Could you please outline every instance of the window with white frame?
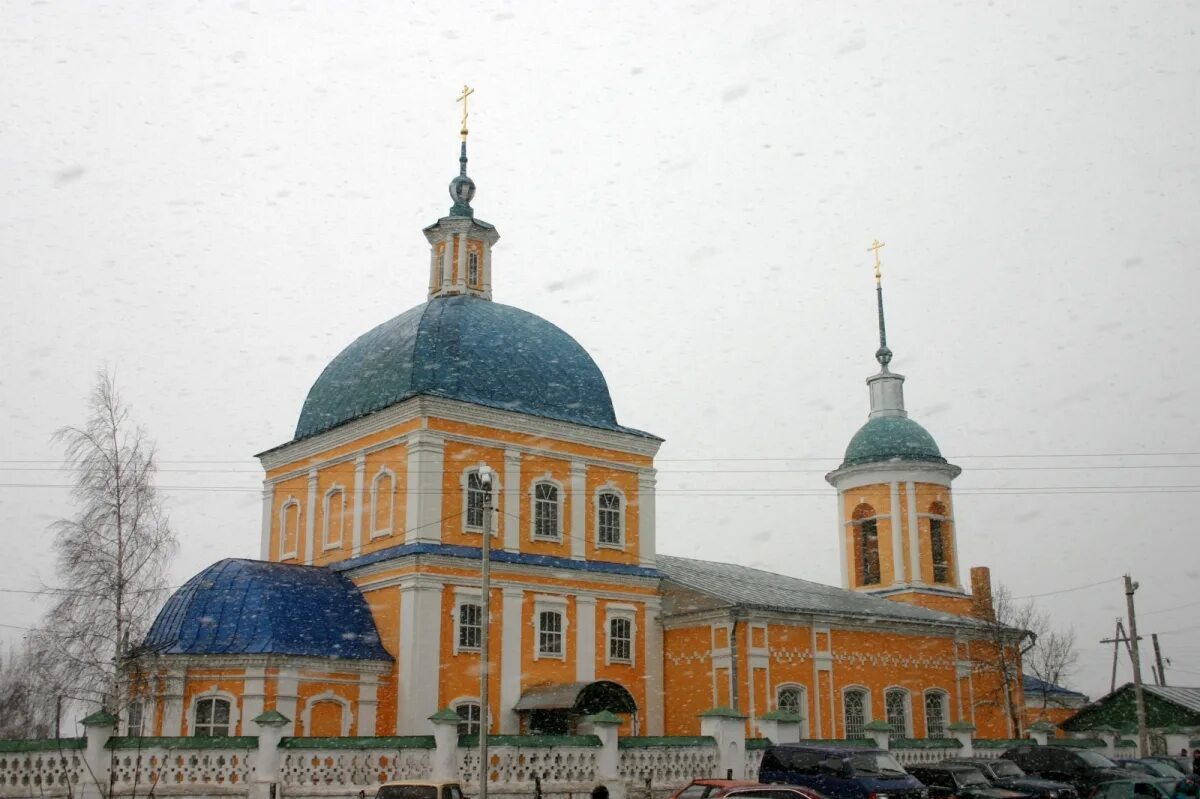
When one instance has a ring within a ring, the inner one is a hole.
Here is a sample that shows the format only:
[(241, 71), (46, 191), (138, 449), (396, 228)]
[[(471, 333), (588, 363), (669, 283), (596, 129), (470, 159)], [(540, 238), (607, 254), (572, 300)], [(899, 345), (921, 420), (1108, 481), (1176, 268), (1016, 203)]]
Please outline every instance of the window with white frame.
[(485, 490), (481, 470), (477, 468), (467, 472), (465, 490), (465, 527), (470, 530), (482, 531), (484, 524), (485, 507), (490, 504), (489, 499), (497, 488), (495, 475), (492, 476), (492, 486), (490, 490)]
[(887, 722), (890, 728), (891, 737), (902, 738), (908, 736), (908, 692), (902, 689), (892, 689), (885, 692), (885, 705)]
[(564, 646), (563, 615), (560, 611), (546, 610), (538, 613), (538, 652), (541, 657), (564, 657)]
[(533, 537), (540, 539), (551, 539), (556, 540), (560, 539), (561, 521), (561, 496), (559, 486), (552, 482), (544, 480), (533, 483)]
[(633, 613), (625, 611), (610, 612), (607, 622), (607, 650), (609, 663), (632, 663), (634, 659), (634, 648), (635, 626)]
[(777, 709), (783, 711), (803, 716), (804, 712), (804, 708), (803, 687), (794, 685), (789, 685), (785, 686), (780, 686), (777, 693)]
[(926, 738), (946, 738), (946, 695), (939, 691), (929, 691), (924, 698)]
[(280, 509), (280, 559), (297, 558), (298, 545), (300, 534), (301, 505), (294, 497), (289, 497)]
[(614, 490), (603, 490), (597, 494), (597, 546), (619, 547), (623, 546), (624, 520), (624, 505), (621, 495)]
[(458, 725), (457, 731), (459, 735), (479, 735), (481, 726), (481, 705), (475, 701), (463, 701), (454, 705), (454, 710), (461, 719)]
[(478, 252), (472, 249), (468, 253), (467, 260), (468, 264), (467, 275), (467, 282), (474, 287), (478, 287), (480, 282), (479, 277), (479, 257)]
[(386, 536), (391, 534), (394, 529), (394, 508), (396, 489), (396, 480), (394, 472), (386, 466), (382, 466), (372, 481), (370, 507), (371, 528), (370, 533), (371, 538)]
[(139, 737), (143, 735), (144, 720), (143, 709), (143, 705), (141, 701), (131, 701), (126, 709), (126, 735), (132, 737)]
[(342, 546), (345, 518), (345, 492), (342, 487), (334, 485), (324, 494), (322, 536), (323, 548), (328, 550)]
[(482, 644), (482, 605), (477, 601), (462, 601), (458, 607), (457, 628), (458, 626), (457, 647), (458, 651), (476, 651), (480, 649)]
[(843, 697), (845, 739), (861, 739), (866, 737), (865, 728), (867, 720), (867, 693), (860, 689), (852, 689), (844, 692)]
[(231, 702), (227, 699), (216, 697), (200, 697), (195, 704), (193, 735), (199, 737), (229, 736), (231, 732)]

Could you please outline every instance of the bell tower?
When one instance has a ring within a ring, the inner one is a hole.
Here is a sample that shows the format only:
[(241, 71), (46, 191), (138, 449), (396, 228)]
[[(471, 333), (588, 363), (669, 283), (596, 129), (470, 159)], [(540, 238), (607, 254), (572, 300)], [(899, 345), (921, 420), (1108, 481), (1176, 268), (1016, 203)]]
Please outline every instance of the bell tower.
[(475, 218), (471, 203), (476, 191), (476, 184), (467, 174), (467, 101), (473, 90), (464, 86), (462, 95), (457, 99), (464, 104), (461, 127), (460, 173), (450, 181), (449, 190), (453, 203), (448, 215), (423, 230), (431, 246), (429, 298), (463, 295), (471, 295), (488, 300), (492, 299), (491, 274), (491, 249), (500, 237), (494, 226)]
[(879, 251), (884, 245), (876, 240), (869, 250), (874, 253), (880, 345), (875, 355), (881, 371), (867, 379), (870, 399), (869, 418), (849, 442), (842, 465), (825, 476), (838, 493), (840, 527), (839, 544), (844, 588), (954, 613), (969, 613), (972, 604), (960, 581), (951, 485), (961, 469), (945, 460), (931, 434), (907, 415), (903, 394), (904, 377), (889, 370), (893, 354), (887, 345)]

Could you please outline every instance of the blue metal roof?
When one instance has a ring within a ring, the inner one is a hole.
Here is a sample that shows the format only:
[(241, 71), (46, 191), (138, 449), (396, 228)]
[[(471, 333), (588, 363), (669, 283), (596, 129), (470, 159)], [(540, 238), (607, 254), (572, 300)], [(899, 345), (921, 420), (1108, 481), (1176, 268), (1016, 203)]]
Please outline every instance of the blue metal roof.
[(841, 468), (867, 463), (874, 463), (895, 460), (946, 463), (934, 439), (920, 424), (905, 416), (878, 416), (869, 420), (855, 434), (848, 445)]
[(1030, 674), (1022, 674), (1024, 693), (1030, 694), (1066, 697), (1077, 697), (1087, 700), (1086, 695), (1043, 680)]
[(393, 660), (382, 644), (365, 599), (350, 579), (329, 569), (242, 559), (224, 559), (197, 574), (171, 596), (158, 615), (139, 650), (165, 654), (271, 654), (386, 661)]
[(618, 426), (606, 382), (595, 362), (574, 339), (551, 323), (523, 310), (469, 295), (435, 298), (380, 325), (356, 340), (332, 360), (309, 391), (295, 433), (295, 440), (306, 438), (417, 395), (432, 395), (548, 418), (645, 436), (649, 434)]

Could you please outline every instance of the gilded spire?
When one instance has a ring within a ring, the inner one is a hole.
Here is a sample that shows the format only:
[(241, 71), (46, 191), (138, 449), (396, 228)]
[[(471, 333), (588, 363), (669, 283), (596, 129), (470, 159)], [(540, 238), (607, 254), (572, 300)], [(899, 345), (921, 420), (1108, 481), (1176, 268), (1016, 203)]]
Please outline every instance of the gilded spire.
[(885, 245), (876, 238), (867, 250), (874, 253), (875, 259), (874, 265), (877, 295), (879, 336), (880, 340), (880, 346), (875, 355), (884, 372), (888, 372), (888, 365), (892, 358), (892, 351), (887, 347), (881, 275), (881, 262), (879, 252)]
[(461, 142), (459, 163), (460, 167), (459, 175), (451, 181), (449, 189), (454, 203), (450, 211), (451, 216), (473, 217), (473, 209), (469, 205), (475, 193), (475, 184), (467, 175), (468, 99), (475, 91), (464, 84), (462, 92), (455, 102), (462, 102), (462, 114), (460, 128)]

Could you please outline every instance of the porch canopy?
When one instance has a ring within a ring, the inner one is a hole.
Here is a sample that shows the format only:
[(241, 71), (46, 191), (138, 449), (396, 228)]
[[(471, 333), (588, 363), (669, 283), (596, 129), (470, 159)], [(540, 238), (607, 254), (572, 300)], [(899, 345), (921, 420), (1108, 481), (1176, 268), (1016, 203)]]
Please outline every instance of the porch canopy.
[(637, 713), (636, 703), (628, 690), (616, 682), (602, 680), (593, 682), (583, 682), (534, 686), (524, 692), (513, 708), (516, 712), (567, 710), (582, 716), (608, 711), (614, 713)]

